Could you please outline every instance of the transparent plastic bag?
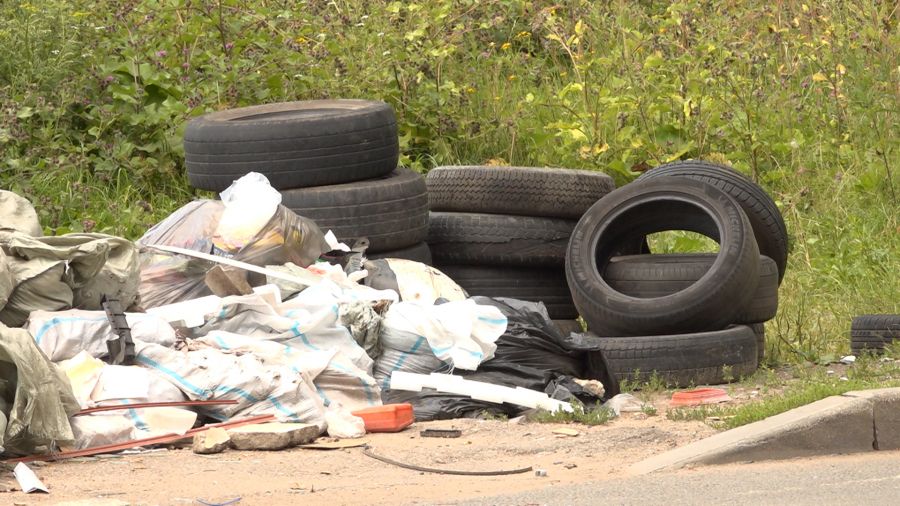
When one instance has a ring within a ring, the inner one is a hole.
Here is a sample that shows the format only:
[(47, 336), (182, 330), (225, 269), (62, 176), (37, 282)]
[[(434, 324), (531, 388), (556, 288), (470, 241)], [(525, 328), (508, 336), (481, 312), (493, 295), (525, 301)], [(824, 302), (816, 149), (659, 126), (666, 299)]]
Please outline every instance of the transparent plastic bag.
[[(324, 252), (329, 249), (321, 231), (313, 221), (299, 216), (280, 204), (280, 194), (266, 191), (268, 182), (251, 173), (237, 181), (223, 193), (223, 201), (199, 200), (187, 204), (150, 229), (137, 242), (141, 250), (141, 278), (140, 293), (143, 306), (148, 308), (191, 299), (211, 294), (204, 281), (204, 277), (213, 264), (207, 261), (153, 250), (152, 245), (174, 246), (222, 256), (259, 266), (284, 264), (290, 262), (303, 267), (309, 266)], [(264, 276), (249, 273), (248, 280), (253, 287), (265, 284)]]

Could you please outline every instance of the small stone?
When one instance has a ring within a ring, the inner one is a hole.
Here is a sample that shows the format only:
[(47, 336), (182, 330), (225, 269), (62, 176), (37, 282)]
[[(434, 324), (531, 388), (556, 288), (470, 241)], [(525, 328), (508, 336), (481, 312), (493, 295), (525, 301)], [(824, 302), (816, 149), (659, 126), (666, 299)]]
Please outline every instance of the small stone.
[(264, 423), (243, 426), (228, 430), (233, 447), (239, 450), (278, 450), (309, 443), (319, 436), (321, 431), (317, 425), (297, 423)]
[(202, 432), (195, 434), (193, 438), (192, 447), (193, 452), (197, 454), (215, 454), (223, 451), (230, 446), (231, 441), (227, 431), (219, 427), (214, 427)]
[(546, 470), (541, 469), (537, 469), (536, 471), (535, 469), (535, 476), (540, 477), (545, 477), (548, 475), (547, 474)]
[(555, 434), (567, 436), (572, 437), (578, 436), (580, 434), (578, 430), (567, 428), (559, 428), (552, 431)]

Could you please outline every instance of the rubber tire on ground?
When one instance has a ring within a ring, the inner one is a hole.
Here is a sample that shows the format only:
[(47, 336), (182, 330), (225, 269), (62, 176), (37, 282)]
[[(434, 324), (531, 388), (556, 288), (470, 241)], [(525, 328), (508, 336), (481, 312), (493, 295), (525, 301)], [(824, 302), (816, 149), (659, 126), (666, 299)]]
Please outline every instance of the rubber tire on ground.
[(379, 178), (343, 184), (286, 190), (282, 191), (282, 204), (301, 216), (314, 220), (323, 231), (332, 230), (339, 240), (349, 243), (355, 238), (368, 237), (370, 244), (367, 251), (375, 253), (405, 248), (424, 241), (428, 231), (428, 195), (423, 176), (409, 169), (399, 168), (387, 175)]
[(504, 297), (536, 302), (543, 302), (547, 308), (549, 315), (552, 319), (576, 319), (579, 313), (573, 304), (563, 269), (514, 267), (468, 266), (437, 265), (438, 268), (468, 292), (470, 296)]
[(537, 266), (563, 266), (565, 262), (566, 247), (575, 222), (567, 219), (490, 214), (444, 212), (432, 212), (429, 225), (428, 242), (435, 260), (438, 264), (465, 265)]
[(853, 318), (850, 332), (852, 352), (857, 355), (866, 350), (879, 352), (896, 340), (900, 340), (900, 315), (892, 314), (872, 314), (868, 315), (860, 315)]
[(433, 210), (448, 211), (521, 215), (578, 219), (592, 204), (615, 188), (614, 182), (610, 176), (596, 171), (550, 168), (479, 166), (447, 166), (432, 169), (426, 176)]
[(563, 336), (567, 336), (572, 333), (582, 333), (583, 331), (581, 324), (577, 319), (567, 319), (563, 320), (553, 320), (553, 322), (558, 328), (561, 332)]
[(674, 335), (642, 336), (600, 338), (596, 341), (611, 367), (613, 374), (621, 380), (626, 378), (633, 381), (646, 382), (655, 374), (670, 386), (679, 387), (724, 383), (738, 380), (753, 373), (758, 366), (757, 336), (749, 326), (737, 325), (722, 330)]
[[(663, 297), (687, 288), (698, 281), (702, 276), (708, 272), (717, 255), (710, 253), (697, 254), (664, 254), (619, 256), (611, 259), (604, 272), (604, 278), (613, 289), (633, 297), (644, 298)], [(774, 318), (778, 307), (778, 268), (773, 260), (765, 256), (760, 256), (759, 281), (752, 297), (733, 319), (731, 323), (742, 324), (764, 322)]]
[(757, 338), (757, 347), (758, 365), (762, 366), (765, 355), (766, 340), (765, 337), (765, 323), (754, 323), (749, 325), (754, 332)]
[(224, 190), (235, 180), (249, 172), (257, 172), (265, 175), (275, 189), (282, 189), (337, 184), (377, 177), (389, 173), (397, 167), (399, 152), (396, 118), (393, 110), (387, 103), (362, 100), (317, 100), (269, 104), (214, 112), (191, 120), (186, 127), (184, 137), (185, 163), (190, 184), (197, 188), (215, 191)]
[(778, 267), (779, 273), (779, 285), (784, 276), (788, 254), (788, 236), (783, 218), (777, 206), (770, 196), (758, 185), (741, 173), (728, 167), (704, 161), (691, 160), (668, 163), (650, 170), (640, 176), (637, 181), (642, 181), (669, 176), (686, 177), (703, 181), (715, 185), (733, 197), (741, 206), (748, 218), (753, 229), (760, 253), (773, 259)]
[[(729, 325), (754, 293), (758, 282), (759, 254), (747, 217), (732, 198), (714, 186), (704, 182), (685, 178), (661, 178), (630, 184), (607, 195), (588, 210), (573, 230), (566, 258), (566, 274), (575, 305), (593, 332), (607, 336), (652, 335), (717, 330)], [(652, 233), (680, 229), (705, 234), (721, 244), (716, 259), (706, 275), (686, 289), (663, 297), (644, 299), (629, 296), (612, 289), (602, 276), (611, 258), (616, 255), (622, 244), (629, 244)]]
[(428, 265), (432, 265), (432, 255), (429, 247), (426, 242), (422, 242), (406, 248), (378, 253), (366, 254), (367, 258), (372, 260), (379, 259), (387, 259), (391, 258), (404, 259), (419, 262)]

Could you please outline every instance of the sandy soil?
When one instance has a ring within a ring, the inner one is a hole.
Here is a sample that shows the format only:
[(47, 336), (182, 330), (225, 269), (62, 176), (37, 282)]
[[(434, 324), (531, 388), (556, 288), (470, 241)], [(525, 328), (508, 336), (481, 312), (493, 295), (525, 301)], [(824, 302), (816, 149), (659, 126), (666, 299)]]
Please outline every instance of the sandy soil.
[[(628, 464), (712, 434), (714, 430), (700, 422), (671, 422), (662, 415), (648, 416), (642, 413), (627, 413), (603, 426), (522, 423), (488, 420), (459, 420), (417, 423), (400, 433), (367, 435), (370, 451), (399, 461), (422, 466), (464, 470), (502, 470), (528, 467), (545, 471), (547, 476), (536, 476), (534, 471), (516, 475), (467, 477), (425, 473), (401, 468), (364, 456), (362, 447), (327, 451), (297, 448), (279, 452), (230, 451), (209, 456), (194, 455), (190, 449), (174, 449), (134, 455), (97, 457), (31, 466), (51, 491), (49, 495), (25, 494), (19, 491), (0, 492), (0, 504), (199, 504), (198, 499), (214, 504), (241, 497), (240, 505), (306, 504), (438, 504), (449, 501), (619, 476)], [(462, 437), (455, 439), (425, 438), (419, 435), (424, 428), (453, 428), (462, 430)], [(554, 434), (560, 428), (576, 429), (576, 436)]]

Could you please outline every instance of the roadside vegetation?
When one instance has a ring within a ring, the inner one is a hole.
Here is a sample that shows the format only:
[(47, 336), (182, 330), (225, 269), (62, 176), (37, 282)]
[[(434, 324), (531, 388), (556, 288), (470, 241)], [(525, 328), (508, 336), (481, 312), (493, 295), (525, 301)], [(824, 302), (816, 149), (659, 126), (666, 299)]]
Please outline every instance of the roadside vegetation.
[[(396, 107), (403, 163), (422, 172), (440, 164), (514, 164), (602, 170), (624, 185), (645, 169), (676, 159), (699, 158), (730, 164), (759, 182), (775, 197), (790, 232), (791, 254), (777, 318), (767, 325), (769, 366), (824, 362), (847, 353), (850, 318), (859, 313), (900, 313), (900, 12), (895, 1), (787, 1), (775, 3), (685, 0), (527, 2), (523, 0), (338, 1), (184, 1), (33, 0), (0, 3), (0, 186), (28, 196), (39, 210), (46, 234), (93, 230), (137, 239), (148, 227), (192, 198), (210, 195), (189, 189), (184, 173), (181, 138), (186, 120), (213, 110), (277, 101), (337, 97), (382, 99)], [(668, 239), (675, 250), (705, 247), (703, 241), (686, 235)]]

